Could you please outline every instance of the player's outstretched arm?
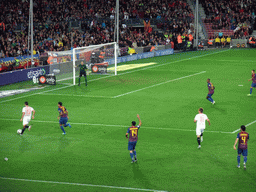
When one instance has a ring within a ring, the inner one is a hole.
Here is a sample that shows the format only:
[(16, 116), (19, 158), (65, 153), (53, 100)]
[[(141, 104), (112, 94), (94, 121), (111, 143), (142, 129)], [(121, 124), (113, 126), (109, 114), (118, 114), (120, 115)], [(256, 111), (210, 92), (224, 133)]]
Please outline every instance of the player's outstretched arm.
[(142, 123), (140, 117), (138, 113), (137, 116), (137, 117), (139, 121), (139, 125), (140, 127)]
[(236, 150), (236, 145), (239, 139), (240, 138), (236, 138), (234, 145), (233, 149), (234, 147), (234, 150)]

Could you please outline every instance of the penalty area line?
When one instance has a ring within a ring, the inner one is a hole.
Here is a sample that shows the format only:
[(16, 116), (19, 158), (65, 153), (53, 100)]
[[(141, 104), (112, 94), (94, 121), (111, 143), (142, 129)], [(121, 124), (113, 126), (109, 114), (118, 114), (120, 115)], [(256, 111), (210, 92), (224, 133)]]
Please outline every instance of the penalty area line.
[[(183, 59), (170, 62), (165, 63), (158, 65), (151, 66), (140, 69), (130, 71), (118, 74), (116, 75), (119, 76), (124, 75), (136, 72), (153, 68), (164, 66), (169, 64), (178, 63), (184, 61), (192, 60), (194, 59), (203, 57), (215, 54), (222, 53), (230, 50), (228, 49), (220, 51), (217, 52), (209, 53), (192, 57)], [(68, 88), (76, 85), (66, 85), (68, 86), (59, 87), (61, 88), (56, 88), (48, 90), (41, 92), (33, 93), (29, 95), (22, 96), (13, 98), (11, 99), (0, 101), (0, 103), (4, 103), (15, 100), (27, 97), (33, 96), (39, 94), (45, 93), (57, 90)], [(96, 81), (99, 80), (111, 77), (116, 77), (109, 75), (111, 76), (106, 76), (94, 79), (88, 80), (88, 82)]]
[[(244, 126), (247, 127), (255, 123), (256, 123), (256, 120)], [(233, 134), (239, 131), (240, 129), (240, 128), (236, 130), (231, 133)]]
[(179, 80), (190, 77), (201, 74), (207, 72), (205, 71), (201, 71), (201, 72), (189, 75), (174, 79), (170, 80), (160, 83), (156, 84), (146, 87), (136, 90), (122, 94), (112, 97), (112, 98), (116, 98), (130, 94), (140, 91), (150, 88), (154, 87), (168, 83)]
[(0, 178), (5, 180), (22, 181), (26, 182), (43, 183), (55, 184), (66, 185), (80, 186), (93, 187), (115, 189), (131, 190), (136, 191), (144, 191), (161, 192), (168, 192), (166, 191), (151, 189), (146, 189), (138, 188), (124, 187), (114, 186), (100, 185), (88, 184), (78, 183), (62, 182), (54, 181), (36, 180), (25, 179), (13, 178), (8, 178), (0, 176)]
[(63, 96), (78, 97), (83, 97), (98, 98), (107, 98), (111, 99), (113, 97), (108, 96), (110, 97), (106, 96), (100, 96), (86, 95), (80, 95), (66, 94), (62, 94), (48, 93), (41, 93), (40, 95), (57, 96), (58, 95), (59, 96)]
[[(84, 123), (71, 122), (69, 121), (70, 124), (78, 125), (93, 126), (111, 127), (127, 128), (130, 126), (124, 125), (118, 125), (102, 124)], [(170, 128), (152, 127), (143, 126), (143, 129), (163, 130), (176, 131), (180, 131), (193, 132), (196, 130), (184, 129)], [(59, 124), (59, 122), (57, 121), (46, 121), (36, 120), (32, 120), (31, 123), (44, 123)], [(205, 132), (216, 133), (222, 133), (231, 134), (232, 132), (215, 131), (211, 131), (205, 130)], [(18, 119), (8, 119), (0, 118), (0, 121), (21, 121)]]

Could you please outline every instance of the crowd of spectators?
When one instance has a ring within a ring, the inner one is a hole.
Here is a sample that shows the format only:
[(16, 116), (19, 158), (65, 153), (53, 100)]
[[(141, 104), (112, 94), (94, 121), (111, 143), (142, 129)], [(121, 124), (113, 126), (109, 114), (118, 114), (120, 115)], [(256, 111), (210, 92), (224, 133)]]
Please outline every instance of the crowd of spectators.
[(207, 17), (205, 20), (206, 23), (213, 23), (212, 28), (215, 29), (222, 30), (220, 29), (233, 30), (234, 34), (233, 38), (245, 38), (252, 34), (254, 28), (255, 18), (256, 5), (256, 1), (250, 0), (234, 0), (230, 1), (218, 0), (207, 0), (209, 1), (200, 0), (200, 2), (204, 8)]
[[(114, 29), (115, 8), (116, 0), (79, 0), (75, 1), (67, 0), (59, 0), (55, 1), (45, 0), (34, 0), (33, 10), (34, 30), (34, 53), (41, 53), (47, 51), (56, 51), (69, 50), (73, 47), (105, 43), (114, 41)], [(191, 24), (193, 20), (193, 15), (191, 10), (185, 1), (181, 0), (173, 0), (169, 1), (165, 0), (134, 0), (128, 1), (124, 0), (120, 0), (120, 46), (148, 46), (149, 44), (160, 45), (164, 45), (176, 40), (178, 33), (185, 34), (193, 33), (193, 27)], [(0, 16), (1, 21), (0, 26), (0, 58), (20, 56), (29, 54), (28, 36), (29, 20), (29, 0), (9, 0), (0, 2), (1, 11)], [(149, 31), (142, 28), (136, 30), (136, 28), (127, 26), (126, 23), (129, 19), (145, 20), (146, 24), (155, 19), (157, 27), (165, 31), (168, 31), (168, 35), (164, 35), (155, 31)], [(76, 28), (71, 27), (70, 21), (74, 23), (79, 22), (82, 24)]]

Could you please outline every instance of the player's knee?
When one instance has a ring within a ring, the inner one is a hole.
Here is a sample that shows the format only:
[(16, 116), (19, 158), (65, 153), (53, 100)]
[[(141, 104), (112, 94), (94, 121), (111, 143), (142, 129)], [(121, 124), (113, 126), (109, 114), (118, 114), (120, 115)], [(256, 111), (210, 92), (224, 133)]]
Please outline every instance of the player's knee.
[(132, 149), (130, 152), (131, 153), (133, 153)]
[(210, 97), (208, 96), (205, 98), (208, 99)]

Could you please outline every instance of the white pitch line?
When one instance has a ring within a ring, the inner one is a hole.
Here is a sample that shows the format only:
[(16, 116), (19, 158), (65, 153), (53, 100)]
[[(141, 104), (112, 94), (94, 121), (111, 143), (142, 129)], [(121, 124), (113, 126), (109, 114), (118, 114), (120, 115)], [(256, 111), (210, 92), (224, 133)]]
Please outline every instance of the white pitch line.
[(251, 62), (255, 63), (256, 61), (250, 60), (219, 60), (215, 59), (217, 60), (213, 59), (201, 59), (199, 60), (208, 61), (214, 61), (227, 62), (235, 62), (239, 63), (244, 62)]
[[(85, 123), (81, 123), (71, 122), (69, 121), (70, 124), (78, 125), (95, 126), (112, 127), (127, 128), (130, 126), (124, 125), (116, 125), (100, 124)], [(162, 130), (180, 131), (193, 132), (196, 130), (183, 129), (171, 128), (152, 127), (143, 126), (142, 130), (143, 129), (147, 129)], [(40, 123), (44, 123), (59, 124), (59, 122), (57, 121), (43, 121), (37, 120), (33, 120), (30, 122)], [(205, 132), (218, 133), (224, 133), (231, 134), (232, 132), (215, 131), (211, 131), (205, 130)], [(10, 119), (0, 118), (0, 121), (21, 121), (18, 119)]]
[[(104, 96), (100, 96), (86, 95), (77, 95), (69, 94), (65, 94), (65, 96), (76, 97), (88, 97), (95, 98), (93, 97), (98, 98), (111, 98), (109, 99), (113, 98), (109, 96), (110, 97)], [(53, 94), (49, 93), (40, 93), (40, 95), (45, 95), (54, 96), (58, 95), (63, 96), (63, 94), (57, 94), (51, 93)]]
[[(255, 123), (256, 123), (256, 120), (244, 126), (247, 127)], [(240, 129), (240, 128), (236, 130), (231, 133), (233, 134), (239, 131)]]
[[(216, 52), (206, 54), (202, 55), (196, 56), (193, 57), (180, 60), (178, 60), (171, 62), (164, 63), (159, 65), (153, 65), (155, 66), (146, 67), (141, 69), (125, 72), (126, 73), (117, 74), (117, 76), (119, 76), (131, 73), (148, 69), (162, 66), (167, 65), (172, 63), (176, 63), (180, 62), (194, 59), (202, 57), (207, 56), (224, 52), (228, 51), (229, 49), (225, 50), (224, 50)], [(45, 91), (37, 93), (30, 94), (28, 95), (22, 96), (7, 100), (1, 101), (0, 102), (1, 103), (3, 103), (19, 99), (26, 97), (28, 97), (43, 93), (49, 92), (62, 89), (68, 88), (73, 86), (75, 85), (68, 85), (70, 86), (66, 86), (58, 88), (52, 89)], [(112, 77), (114, 76), (105, 76), (100, 78), (89, 80), (87, 81), (89, 82), (99, 80), (106, 78)]]
[(169, 192), (167, 191), (158, 190), (152, 189), (146, 189), (138, 188), (124, 187), (114, 186), (100, 185), (88, 184), (76, 183), (64, 182), (52, 181), (36, 180), (25, 179), (13, 178), (8, 178), (0, 176), (0, 178), (6, 180), (23, 181), (27, 182), (44, 183), (57, 184), (68, 185), (79, 186), (96, 187), (101, 188), (118, 189), (128, 190), (139, 191), (144, 191), (161, 192)]
[(122, 94), (112, 97), (112, 98), (116, 98), (127, 95), (133, 93), (144, 90), (150, 88), (161, 85), (171, 82), (186, 78), (201, 74), (206, 72), (207, 71), (204, 71), (190, 75), (182, 77), (175, 79), (174, 79), (167, 81), (161, 83), (155, 84), (151, 86), (146, 87), (136, 90)]

